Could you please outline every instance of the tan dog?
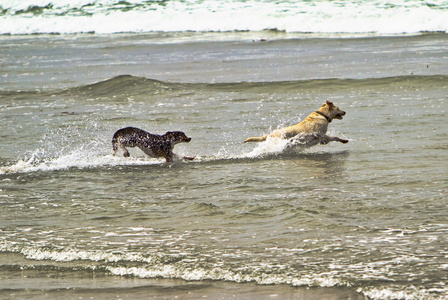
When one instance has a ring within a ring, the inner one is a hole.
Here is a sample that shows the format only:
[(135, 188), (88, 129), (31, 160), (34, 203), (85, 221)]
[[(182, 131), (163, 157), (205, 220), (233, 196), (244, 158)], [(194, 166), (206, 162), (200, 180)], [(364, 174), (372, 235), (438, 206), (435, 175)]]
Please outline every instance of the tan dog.
[(276, 130), (269, 134), (259, 137), (252, 137), (248, 138), (243, 142), (260, 142), (264, 141), (268, 138), (279, 138), (286, 139), (299, 138), (299, 141), (307, 146), (313, 146), (319, 144), (327, 144), (332, 141), (336, 141), (347, 144), (348, 140), (329, 136), (326, 134), (329, 123), (331, 123), (333, 119), (342, 119), (346, 112), (341, 110), (330, 101), (326, 101), (317, 111), (313, 112), (306, 118), (298, 124)]

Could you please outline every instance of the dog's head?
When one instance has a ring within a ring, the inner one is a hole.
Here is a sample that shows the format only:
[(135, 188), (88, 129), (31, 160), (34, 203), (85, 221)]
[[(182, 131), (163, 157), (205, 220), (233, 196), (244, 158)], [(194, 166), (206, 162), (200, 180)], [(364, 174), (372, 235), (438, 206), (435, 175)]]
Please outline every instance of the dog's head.
[(342, 120), (344, 115), (346, 114), (346, 112), (341, 110), (337, 106), (333, 104), (333, 102), (327, 100), (322, 106), (319, 110), (325, 113), (331, 119), (329, 120), (337, 119)]
[(166, 132), (165, 135), (168, 139), (170, 141), (175, 144), (184, 142), (188, 142), (187, 143), (191, 141), (191, 138), (186, 136), (184, 132), (178, 131), (168, 131), (170, 132)]

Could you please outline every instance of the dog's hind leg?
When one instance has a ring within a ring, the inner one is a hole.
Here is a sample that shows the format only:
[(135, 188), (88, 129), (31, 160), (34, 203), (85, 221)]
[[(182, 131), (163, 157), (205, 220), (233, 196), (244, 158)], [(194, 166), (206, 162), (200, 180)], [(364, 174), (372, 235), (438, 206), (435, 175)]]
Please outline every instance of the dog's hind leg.
[(123, 157), (130, 157), (130, 155), (127, 149), (123, 146), (119, 147), (123, 150)]
[(265, 135), (260, 137), (253, 137), (247, 138), (244, 142), (244, 143), (251, 142), (261, 142), (266, 140), (268, 136), (268, 134)]

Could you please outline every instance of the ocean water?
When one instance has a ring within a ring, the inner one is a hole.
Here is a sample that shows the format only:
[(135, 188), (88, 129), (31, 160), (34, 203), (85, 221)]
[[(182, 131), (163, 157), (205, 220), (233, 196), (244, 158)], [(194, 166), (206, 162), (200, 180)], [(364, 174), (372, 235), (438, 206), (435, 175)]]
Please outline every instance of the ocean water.
[[(448, 295), (448, 216), (447, 109), (448, 69), (448, 37), (446, 33), (446, 2), (319, 1), (280, 2), (170, 1), (72, 1), (68, 2), (32, 1), (1, 1), (0, 24), (0, 126), (0, 299), (70, 299), (81, 298), (180, 299), (446, 299)], [(348, 144), (332, 143), (307, 149), (288, 146), (288, 142), (271, 140), (257, 144), (243, 144), (244, 139), (299, 122), (327, 100), (331, 100), (347, 113), (343, 120), (334, 120), (329, 127), (329, 134), (348, 139)], [(175, 146), (175, 153), (196, 156), (195, 160), (170, 163), (147, 157), (139, 149), (130, 149), (131, 157), (113, 156), (111, 142), (114, 131), (130, 125), (158, 134), (171, 130), (183, 130), (193, 141)], [(400, 17), (401, 23), (385, 22)]]

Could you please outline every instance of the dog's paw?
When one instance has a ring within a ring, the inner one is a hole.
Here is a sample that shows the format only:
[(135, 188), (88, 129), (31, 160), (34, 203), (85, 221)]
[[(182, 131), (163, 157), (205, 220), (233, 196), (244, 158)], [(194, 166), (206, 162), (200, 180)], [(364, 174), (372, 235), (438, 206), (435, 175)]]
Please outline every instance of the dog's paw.
[(183, 159), (190, 160), (194, 160), (195, 158), (195, 156), (183, 156)]
[(348, 143), (350, 141), (345, 139), (340, 139), (340, 142), (346, 144), (344, 143)]

